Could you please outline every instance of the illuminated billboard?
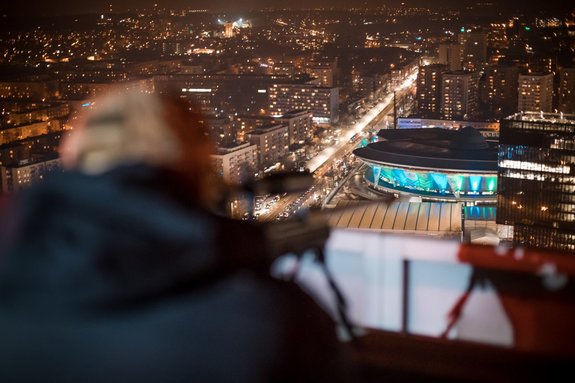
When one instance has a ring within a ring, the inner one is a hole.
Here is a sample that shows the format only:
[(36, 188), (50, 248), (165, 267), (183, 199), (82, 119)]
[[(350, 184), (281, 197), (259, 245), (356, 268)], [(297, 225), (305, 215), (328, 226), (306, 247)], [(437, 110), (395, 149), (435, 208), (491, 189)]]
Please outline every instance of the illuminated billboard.
[(365, 174), (365, 180), (377, 189), (389, 189), (427, 196), (466, 198), (486, 197), (495, 196), (497, 191), (497, 175), (492, 173), (479, 174), (451, 173), (438, 171), (433, 171), (385, 166), (370, 165)]

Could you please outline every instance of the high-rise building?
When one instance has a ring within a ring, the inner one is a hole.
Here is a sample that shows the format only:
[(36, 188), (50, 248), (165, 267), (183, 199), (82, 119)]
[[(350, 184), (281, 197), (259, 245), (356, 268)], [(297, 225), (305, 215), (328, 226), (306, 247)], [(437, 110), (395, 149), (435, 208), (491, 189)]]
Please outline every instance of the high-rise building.
[(236, 137), (239, 142), (245, 142), (247, 139), (247, 134), (252, 131), (261, 126), (280, 123), (288, 127), (289, 141), (289, 145), (300, 144), (311, 139), (313, 123), (311, 112), (306, 110), (292, 110), (280, 116), (258, 115), (238, 115), (233, 117), (233, 125), (236, 132)]
[(441, 117), (449, 120), (453, 119), (472, 120), (478, 115), (479, 109), (479, 76), (478, 72), (473, 72), (457, 71), (444, 73), (442, 77), (441, 88)]
[(262, 126), (253, 131), (248, 133), (250, 143), (258, 147), (259, 163), (261, 167), (268, 167), (282, 161), (288, 153), (289, 141), (288, 127), (282, 124), (271, 124)]
[(575, 114), (575, 68), (562, 68), (560, 72), (559, 97), (559, 111), (566, 113)]
[(517, 95), (519, 71), (519, 67), (512, 65), (498, 65), (496, 66), (491, 66), (486, 69), (485, 76), (483, 102), (485, 106), (484, 110), (488, 118), (495, 118), (499, 119), (517, 112)]
[(338, 88), (319, 87), (309, 84), (275, 84), (269, 88), (269, 110), (271, 115), (282, 115), (292, 110), (301, 109), (311, 110), (314, 122), (327, 124), (337, 122), (339, 118), (339, 114), (338, 110), (339, 104), (339, 92)]
[(528, 59), (527, 66), (528, 70), (532, 73), (557, 73), (557, 54), (540, 54), (538, 55), (528, 55)]
[(284, 114), (278, 118), (278, 121), (287, 126), (289, 134), (289, 144), (294, 145), (301, 144), (310, 139), (312, 135), (312, 118), (313, 116), (311, 112), (304, 110), (294, 110)]
[(513, 226), (513, 240), (516, 244), (575, 252), (575, 115), (532, 113), (518, 113), (501, 121), (500, 140), (498, 162), (498, 184), (497, 223)]
[(258, 159), (257, 146), (249, 143), (236, 144), (223, 145), (218, 148), (216, 153), (211, 156), (213, 166), (217, 175), (227, 182), (238, 184), (244, 182), (253, 178), (258, 169)]
[(470, 70), (479, 70), (483, 68), (487, 61), (487, 33), (475, 30), (470, 30), (468, 31), (464, 31), (459, 34), (459, 42), (462, 46), (463, 51), (462, 52), (463, 69)]
[(509, 44), (507, 32), (508, 24), (501, 22), (499, 23), (490, 23), (488, 28), (487, 39), (488, 46), (496, 50), (499, 49), (503, 49), (507, 48)]
[(313, 63), (315, 64), (309, 65), (305, 68), (305, 72), (311, 76), (317, 79), (317, 85), (325, 87), (333, 87), (334, 83), (334, 65), (330, 63)]
[(462, 47), (459, 43), (455, 43), (444, 43), (439, 45), (438, 52), (438, 63), (440, 64), (447, 65), (450, 71), (456, 71), (462, 69)]
[(416, 100), (418, 115), (428, 118), (436, 118), (440, 116), (441, 102), (441, 92), (442, 76), (446, 71), (447, 66), (440, 64), (431, 64), (433, 65), (421, 66), (418, 73), (417, 82), (417, 89)]
[(529, 112), (542, 112), (547, 113), (552, 112), (553, 98), (553, 76), (552, 72), (547, 74), (537, 74), (519, 75), (518, 87), (518, 111)]

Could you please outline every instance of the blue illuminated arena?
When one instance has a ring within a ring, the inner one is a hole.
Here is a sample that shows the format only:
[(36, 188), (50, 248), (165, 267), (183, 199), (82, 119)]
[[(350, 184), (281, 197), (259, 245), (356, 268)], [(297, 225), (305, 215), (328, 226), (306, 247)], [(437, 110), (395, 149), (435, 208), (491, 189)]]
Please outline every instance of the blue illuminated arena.
[(467, 127), (458, 130), (428, 129), (383, 130), (378, 133), (380, 141), (355, 150), (354, 154), (369, 166), (364, 175), (365, 179), (372, 188), (383, 191), (420, 196), (425, 199), (435, 200), (492, 201), (496, 199), (497, 187), (497, 143), (489, 142), (474, 128)]

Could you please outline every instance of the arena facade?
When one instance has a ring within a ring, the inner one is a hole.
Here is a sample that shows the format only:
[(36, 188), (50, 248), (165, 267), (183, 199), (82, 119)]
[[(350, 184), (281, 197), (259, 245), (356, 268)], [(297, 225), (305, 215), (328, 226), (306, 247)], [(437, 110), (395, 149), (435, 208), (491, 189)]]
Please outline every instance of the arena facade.
[(497, 142), (487, 141), (478, 130), (471, 127), (466, 127), (457, 130), (433, 128), (390, 130), (382, 130), (378, 133), (379, 141), (354, 150), (354, 155), (368, 165), (364, 177), (369, 186), (380, 191), (419, 196), (424, 200), (494, 202), (497, 194)]

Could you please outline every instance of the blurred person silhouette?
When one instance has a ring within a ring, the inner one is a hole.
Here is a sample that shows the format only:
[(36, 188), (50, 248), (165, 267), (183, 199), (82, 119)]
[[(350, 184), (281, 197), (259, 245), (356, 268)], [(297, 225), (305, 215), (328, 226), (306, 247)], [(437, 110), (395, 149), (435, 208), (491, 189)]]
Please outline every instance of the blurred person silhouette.
[(94, 110), (85, 114), (79, 125), (61, 145), (61, 158), (65, 170), (13, 197), (1, 220), (0, 249), (0, 382), (176, 382), (347, 381), (351, 375), (331, 319), (293, 283), (274, 280), (269, 275), (269, 263), (260, 261), (268, 256), (261, 227), (215, 215), (209, 210), (220, 195), (209, 160), (212, 146), (200, 123), (201, 115), (180, 99), (131, 91), (108, 95), (94, 101)]

